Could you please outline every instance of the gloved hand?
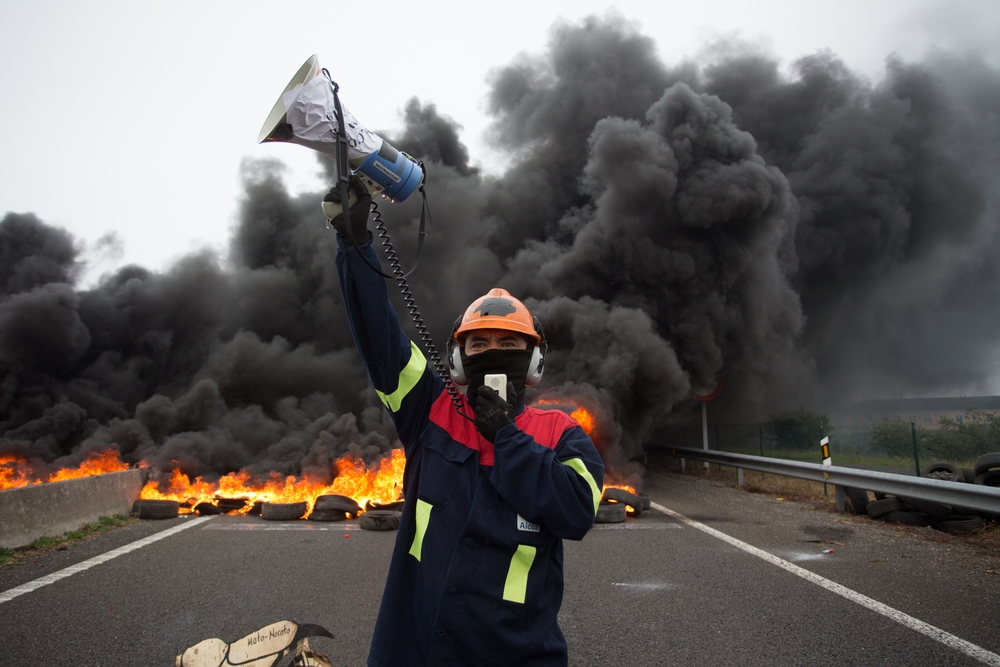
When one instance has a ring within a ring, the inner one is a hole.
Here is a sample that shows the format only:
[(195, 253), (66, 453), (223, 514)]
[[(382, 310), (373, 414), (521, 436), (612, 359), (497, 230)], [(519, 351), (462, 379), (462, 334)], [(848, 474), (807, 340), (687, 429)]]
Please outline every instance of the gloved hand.
[(331, 222), (340, 237), (351, 243), (351, 234), (358, 244), (365, 244), (368, 240), (367, 224), (370, 211), (372, 198), (367, 188), (361, 179), (351, 174), (349, 181), (350, 198), (349, 203), (350, 235), (344, 221), (340, 187), (339, 183), (328, 192), (322, 204), (323, 212)]
[(498, 430), (515, 421), (515, 406), (513, 402), (515, 395), (514, 387), (512, 382), (508, 382), (507, 393), (509, 399), (506, 401), (500, 397), (498, 393), (491, 388), (485, 385), (479, 387), (476, 402), (476, 414), (474, 422), (481, 435), (492, 443)]

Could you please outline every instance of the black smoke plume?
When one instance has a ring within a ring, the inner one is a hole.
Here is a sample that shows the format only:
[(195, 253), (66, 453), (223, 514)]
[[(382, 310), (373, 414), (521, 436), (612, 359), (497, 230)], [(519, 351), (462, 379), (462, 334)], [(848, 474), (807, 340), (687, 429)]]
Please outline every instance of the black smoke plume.
[[(523, 57), (491, 73), (491, 138), (512, 160), (502, 176), (487, 176), (474, 165), (453, 121), (428, 102), (408, 101), (395, 145), (425, 161), (433, 220), (421, 268), (410, 278), (413, 291), (439, 347), (468, 302), (498, 285), (523, 299), (544, 324), (550, 346), (545, 380), (528, 397), (586, 409), (596, 418), (595, 440), (609, 465), (626, 475), (652, 434), (690, 408), (689, 391), (723, 382), (720, 409), (749, 418), (805, 403), (826, 410), (866, 396), (983, 390), (993, 378), (1000, 327), (997, 225), (1000, 148), (1000, 74), (976, 58), (943, 53), (916, 64), (889, 58), (883, 80), (872, 84), (828, 52), (804, 56), (786, 72), (768, 55), (746, 47), (709, 49), (704, 60), (668, 67), (655, 54), (655, 44), (621, 19), (609, 18), (556, 25), (544, 54)], [(323, 192), (290, 195), (279, 162), (247, 159), (242, 167), (243, 193), (227, 262), (205, 251), (186, 257), (163, 274), (128, 265), (86, 290), (74, 286), (84, 258), (71, 236), (29, 215), (7, 214), (0, 229), (0, 451), (18, 451), (38, 462), (70, 463), (92, 450), (116, 446), (126, 459), (203, 475), (239, 469), (330, 476), (330, 462), (348, 450), (374, 461), (395, 445), (396, 436), (362, 369), (350, 338), (334, 268), (335, 242), (319, 211)], [(403, 259), (413, 258), (421, 201), (416, 196), (401, 205), (382, 203), (381, 214)]]

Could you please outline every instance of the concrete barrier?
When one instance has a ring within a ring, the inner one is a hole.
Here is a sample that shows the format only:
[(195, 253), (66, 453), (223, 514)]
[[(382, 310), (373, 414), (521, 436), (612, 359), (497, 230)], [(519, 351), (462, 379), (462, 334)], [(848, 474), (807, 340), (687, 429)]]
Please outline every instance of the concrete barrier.
[(26, 545), (39, 537), (60, 535), (65, 532), (78, 529), (85, 524), (95, 521), (98, 517), (129, 513), (132, 504), (139, 496), (146, 479), (146, 470), (132, 469), (124, 471), (59, 482), (47, 483), (0, 491), (0, 547), (9, 548)]

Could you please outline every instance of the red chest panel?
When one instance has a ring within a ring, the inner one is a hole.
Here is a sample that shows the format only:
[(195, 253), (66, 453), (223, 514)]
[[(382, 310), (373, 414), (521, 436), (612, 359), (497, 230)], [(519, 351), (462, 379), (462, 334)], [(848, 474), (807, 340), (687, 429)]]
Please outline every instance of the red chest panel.
[[(442, 428), (454, 439), (469, 448), (479, 452), (481, 464), (492, 466), (494, 461), (494, 445), (480, 435), (472, 421), (458, 414), (446, 391), (442, 391), (432, 406), (429, 417), (432, 422)], [(527, 405), (515, 421), (519, 429), (533, 437), (538, 444), (554, 450), (564, 432), (579, 424), (570, 417), (559, 410), (540, 410)], [(463, 412), (472, 416), (473, 411), (462, 396)]]

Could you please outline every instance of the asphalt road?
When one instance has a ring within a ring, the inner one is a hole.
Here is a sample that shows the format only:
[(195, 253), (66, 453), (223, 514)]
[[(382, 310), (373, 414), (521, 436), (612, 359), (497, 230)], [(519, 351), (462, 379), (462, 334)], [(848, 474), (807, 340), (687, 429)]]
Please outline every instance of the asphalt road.
[[(581, 543), (565, 543), (566, 587), (560, 623), (570, 647), (570, 665), (906, 665), (1000, 665), (1000, 562), (946, 536), (857, 519), (654, 469), (646, 475), (646, 488), (654, 503), (841, 586), (861, 600), (872, 598), (891, 610), (882, 614), (677, 518), (653, 510), (623, 524), (596, 527)], [(280, 619), (323, 625), (336, 637), (312, 642), (338, 665), (363, 665), (395, 534), (361, 531), (351, 524), (277, 523), (220, 515), (192, 525), (194, 518), (141, 522), (38, 556), (18, 566), (0, 568), (0, 600), (13, 589), (176, 526), (190, 527), (102, 563), (0, 603), (0, 665), (173, 665), (174, 656), (205, 638), (218, 637), (231, 642)], [(809, 540), (836, 540), (833, 554), (820, 553), (831, 546)], [(914, 629), (912, 619), (934, 626), (922, 633)], [(969, 647), (986, 652), (972, 657)]]

